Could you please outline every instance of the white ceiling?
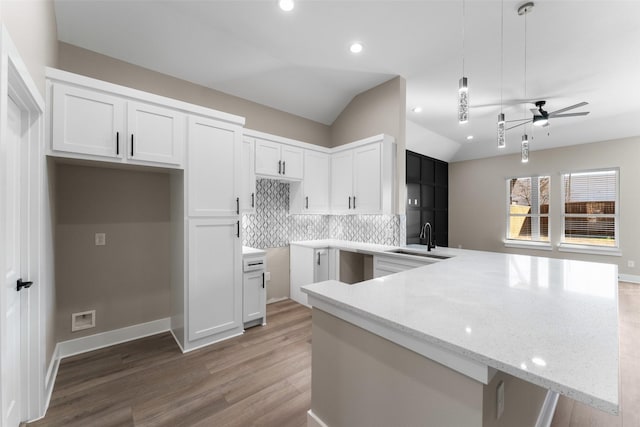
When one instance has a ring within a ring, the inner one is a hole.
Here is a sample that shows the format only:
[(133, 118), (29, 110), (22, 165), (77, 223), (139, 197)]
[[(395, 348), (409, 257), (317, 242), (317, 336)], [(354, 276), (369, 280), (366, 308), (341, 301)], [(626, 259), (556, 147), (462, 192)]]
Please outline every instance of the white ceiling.
[[(408, 138), (414, 145), (421, 135), (438, 137), (448, 145), (444, 160), (462, 160), (518, 152), (523, 127), (507, 132), (507, 148), (499, 151), (495, 143), (496, 119), (500, 109), (500, 27), (501, 1), (466, 0), (465, 75), (469, 77), (470, 122), (462, 126), (457, 123), (457, 85), (462, 73), (462, 1), (364, 1), (298, 0), (292, 13), (281, 12), (274, 0), (195, 1), (55, 0), (59, 40), (330, 125), (355, 95), (401, 74), (407, 81)], [(529, 130), (532, 150), (640, 135), (640, 1), (587, 1), (539, 0), (527, 19), (526, 97), (524, 91), (524, 18), (516, 14), (520, 2), (505, 0), (504, 5), (504, 60), (503, 95), (506, 120), (523, 118), (524, 100), (547, 99), (547, 112), (587, 100), (589, 116), (553, 120), (549, 128)], [(353, 40), (362, 41), (366, 49), (360, 55), (349, 54), (348, 47)], [(424, 107), (421, 115), (410, 111), (416, 104)], [(474, 135), (471, 143), (465, 138)]]

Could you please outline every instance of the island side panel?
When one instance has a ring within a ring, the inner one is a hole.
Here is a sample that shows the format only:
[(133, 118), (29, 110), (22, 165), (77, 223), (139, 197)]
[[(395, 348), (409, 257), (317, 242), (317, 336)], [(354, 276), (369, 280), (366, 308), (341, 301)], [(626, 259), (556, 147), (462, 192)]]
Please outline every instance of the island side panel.
[(312, 395), (311, 412), (329, 427), (342, 427), (407, 425), (434, 426), (457, 425), (469, 427), (481, 427), (483, 422), (483, 385), (478, 382), (415, 353), (320, 310), (314, 308), (312, 328)]

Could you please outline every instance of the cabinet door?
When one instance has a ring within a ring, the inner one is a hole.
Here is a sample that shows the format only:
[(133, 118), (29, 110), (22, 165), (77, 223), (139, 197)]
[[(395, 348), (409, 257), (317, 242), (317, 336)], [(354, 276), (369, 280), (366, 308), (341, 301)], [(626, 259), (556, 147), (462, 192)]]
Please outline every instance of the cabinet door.
[(354, 205), (355, 211), (359, 213), (379, 213), (382, 209), (382, 180), (381, 147), (379, 143), (375, 143), (358, 148), (354, 150), (354, 194), (355, 198)]
[(304, 190), (303, 211), (311, 213), (326, 213), (329, 209), (329, 175), (330, 157), (328, 154), (309, 150), (305, 150), (304, 163)]
[(240, 128), (210, 119), (190, 117), (189, 132), (187, 148), (188, 152), (188, 211), (190, 216), (238, 216), (239, 196), (241, 160), (241, 149)]
[(256, 194), (256, 180), (255, 173), (254, 150), (254, 139), (244, 137), (242, 145), (242, 185), (240, 198), (241, 210), (248, 213), (255, 212)]
[(255, 142), (255, 173), (258, 175), (267, 175), (280, 177), (282, 174), (282, 167), (280, 155), (281, 145), (275, 142), (256, 139)]
[(336, 153), (331, 156), (331, 209), (336, 212), (354, 212), (351, 210), (353, 193), (353, 154), (351, 150), (348, 150)]
[(195, 340), (227, 331), (234, 328), (241, 328), (242, 290), (241, 276), (242, 272), (241, 255), (241, 241), (237, 236), (237, 219), (193, 219), (189, 221), (188, 266), (188, 340)]
[(124, 121), (125, 117), (125, 101), (121, 98), (87, 90), (55, 83), (53, 87), (52, 106), (53, 111), (52, 122), (52, 150), (115, 158), (122, 158), (126, 149)]
[(265, 279), (263, 271), (256, 271), (258, 272), (245, 273), (243, 281), (243, 322), (247, 322), (262, 318), (264, 318), (264, 312), (266, 307), (265, 302), (265, 296), (266, 292), (265, 287)]
[(128, 130), (128, 144), (127, 157), (134, 160), (156, 162), (177, 165), (181, 165), (183, 156), (184, 124), (185, 117), (176, 111), (137, 102), (127, 102), (128, 118), (127, 124)]
[(286, 145), (281, 145), (282, 174), (283, 176), (290, 179), (303, 179), (303, 166), (304, 150), (300, 148)]

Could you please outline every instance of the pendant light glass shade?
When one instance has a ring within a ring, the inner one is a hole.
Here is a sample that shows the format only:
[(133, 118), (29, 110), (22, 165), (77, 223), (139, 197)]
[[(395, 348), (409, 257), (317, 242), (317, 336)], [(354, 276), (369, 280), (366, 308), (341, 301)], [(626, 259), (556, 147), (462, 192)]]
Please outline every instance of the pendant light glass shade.
[(458, 103), (458, 119), (460, 124), (467, 123), (468, 121), (468, 110), (469, 106), (468, 101), (468, 80), (466, 77), (462, 77), (459, 82)]
[(529, 144), (528, 137), (525, 133), (522, 137), (521, 150), (521, 159), (522, 163), (527, 163), (529, 159)]
[(499, 115), (498, 113), (497, 130), (497, 144), (499, 148), (503, 148), (506, 146), (505, 133), (505, 115), (501, 112)]

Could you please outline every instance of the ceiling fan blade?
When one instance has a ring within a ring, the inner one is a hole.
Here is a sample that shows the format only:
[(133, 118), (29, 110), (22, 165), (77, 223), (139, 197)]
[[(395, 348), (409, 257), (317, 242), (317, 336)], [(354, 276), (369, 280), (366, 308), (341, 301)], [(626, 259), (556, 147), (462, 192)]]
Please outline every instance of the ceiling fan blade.
[(563, 112), (573, 109), (578, 108), (583, 106), (588, 105), (588, 102), (582, 102), (571, 106), (560, 109), (553, 112), (549, 113), (549, 117), (551, 117)]
[(527, 121), (513, 126), (506, 129), (504, 130), (507, 131), (515, 128), (526, 124), (532, 120), (527, 120)]
[(556, 115), (552, 116), (555, 118), (570, 117), (581, 116), (585, 116), (589, 114), (589, 112), (580, 112), (576, 113), (569, 113)]
[(540, 113), (538, 109), (536, 108), (531, 108), (530, 110), (532, 114), (536, 115), (540, 115)]
[(521, 122), (525, 121), (529, 121), (531, 120), (530, 118), (526, 118), (526, 119), (509, 120), (505, 121), (505, 123)]

